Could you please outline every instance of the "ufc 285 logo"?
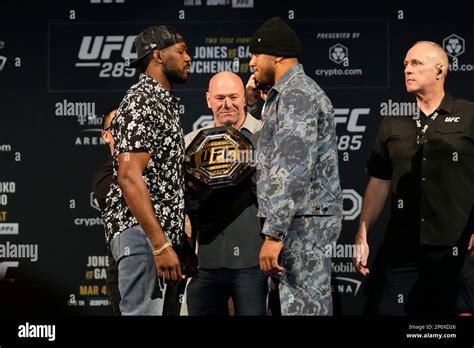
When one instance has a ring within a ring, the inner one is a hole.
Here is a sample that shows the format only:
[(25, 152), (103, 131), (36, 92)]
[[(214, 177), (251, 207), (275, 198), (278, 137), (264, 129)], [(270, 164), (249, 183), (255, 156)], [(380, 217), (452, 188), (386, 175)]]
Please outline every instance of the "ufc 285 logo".
[[(100, 36), (84, 36), (81, 43), (78, 54), (79, 61), (75, 64), (76, 67), (95, 68), (99, 68), (99, 78), (111, 78), (134, 77), (136, 73), (136, 69), (127, 67), (130, 60), (136, 58), (136, 53), (132, 52), (134, 44), (135, 35), (126, 36), (122, 35), (110, 35)], [(110, 60), (117, 60), (118, 56), (120, 60), (114, 62)]]
[(370, 108), (356, 108), (352, 109), (346, 108), (335, 108), (335, 120), (336, 126), (339, 124), (345, 124), (346, 128), (344, 132), (346, 132), (349, 134), (339, 135), (337, 143), (339, 151), (355, 151), (360, 150), (362, 143), (363, 138), (363, 134), (366, 130), (366, 126), (360, 124), (360, 120), (361, 116), (366, 116), (370, 114)]

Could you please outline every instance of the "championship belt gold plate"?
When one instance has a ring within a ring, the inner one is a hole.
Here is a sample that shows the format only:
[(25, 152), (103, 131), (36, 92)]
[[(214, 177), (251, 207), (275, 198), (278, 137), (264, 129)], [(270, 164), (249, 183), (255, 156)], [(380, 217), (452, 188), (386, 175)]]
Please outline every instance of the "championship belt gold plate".
[(240, 131), (230, 126), (220, 127), (202, 129), (186, 149), (186, 157), (185, 161), (187, 173), (192, 177), (209, 188), (218, 188), (237, 185), (254, 170), (255, 165), (254, 154), (254, 148), (250, 140)]

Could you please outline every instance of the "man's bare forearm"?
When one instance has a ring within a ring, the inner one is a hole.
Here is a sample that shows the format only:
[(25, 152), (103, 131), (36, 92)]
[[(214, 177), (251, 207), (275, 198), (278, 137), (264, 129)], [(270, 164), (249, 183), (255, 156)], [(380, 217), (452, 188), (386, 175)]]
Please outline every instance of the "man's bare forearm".
[(167, 241), (162, 228), (153, 208), (148, 188), (141, 176), (123, 175), (119, 177), (118, 182), (123, 194), (125, 200), (132, 213), (150, 240), (155, 249), (159, 249)]
[(356, 239), (359, 241), (367, 241), (367, 235), (373, 225), (381, 214), (390, 190), (391, 184), (391, 180), (383, 180), (371, 177), (369, 180), (364, 196), (362, 209), (359, 221), (359, 228)]

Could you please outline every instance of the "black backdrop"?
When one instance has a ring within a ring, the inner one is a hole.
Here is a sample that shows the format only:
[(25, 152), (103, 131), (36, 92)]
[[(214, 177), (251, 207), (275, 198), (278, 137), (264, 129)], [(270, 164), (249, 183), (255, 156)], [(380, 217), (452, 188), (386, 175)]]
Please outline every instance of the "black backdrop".
[[(394, 4), (366, 5), (362, 3), (343, 4), (336, 1), (186, 0), (171, 1), (89, 0), (32, 2), (34, 1), (4, 1), (0, 6), (0, 300), (4, 313), (106, 314), (110, 312), (105, 294), (105, 266), (107, 262), (102, 223), (96, 203), (91, 195), (91, 175), (103, 161), (107, 150), (100, 140), (100, 124), (105, 111), (120, 102), (127, 88), (137, 80), (138, 74), (123, 63), (134, 56), (133, 37), (149, 25), (170, 24), (185, 36), (193, 60), (191, 76), (187, 84), (176, 86), (175, 93), (181, 97), (180, 111), (184, 130), (188, 132), (208, 121), (211, 114), (204, 101), (207, 83), (212, 74), (223, 69), (236, 71), (246, 82), (250, 74), (248, 44), (251, 34), (268, 18), (278, 15), (288, 20), (298, 33), (304, 45), (304, 54), (301, 60), (307, 73), (325, 89), (336, 110), (341, 181), (344, 192), (345, 219), (342, 234), (333, 254), (335, 306), (337, 315), (361, 315), (366, 301), (363, 279), (354, 272), (350, 260), (361, 200), (367, 180), (364, 168), (382, 116), (400, 112), (410, 115), (414, 113), (413, 98), (405, 93), (402, 62), (407, 49), (417, 40), (432, 40), (444, 45), (450, 54), (451, 66), (447, 84), (450, 93), (473, 100), (474, 50), (472, 31), (472, 12), (464, 5), (435, 6)], [(371, 263), (381, 241), (386, 220), (385, 214), (377, 225), (371, 238)]]

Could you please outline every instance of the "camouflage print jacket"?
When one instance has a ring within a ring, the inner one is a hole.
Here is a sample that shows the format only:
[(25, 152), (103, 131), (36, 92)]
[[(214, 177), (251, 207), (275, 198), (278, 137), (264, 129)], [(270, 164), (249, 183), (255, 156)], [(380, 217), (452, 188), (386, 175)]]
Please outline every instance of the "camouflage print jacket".
[(294, 217), (300, 215), (331, 215), (342, 216), (342, 197), (339, 179), (337, 149), (333, 106), (327, 96), (317, 83), (306, 75), (301, 64), (296, 64), (287, 71), (269, 92), (262, 116), (264, 122), (257, 150), (257, 191), (259, 206), (259, 216), (266, 218), (262, 233), (283, 240)]

